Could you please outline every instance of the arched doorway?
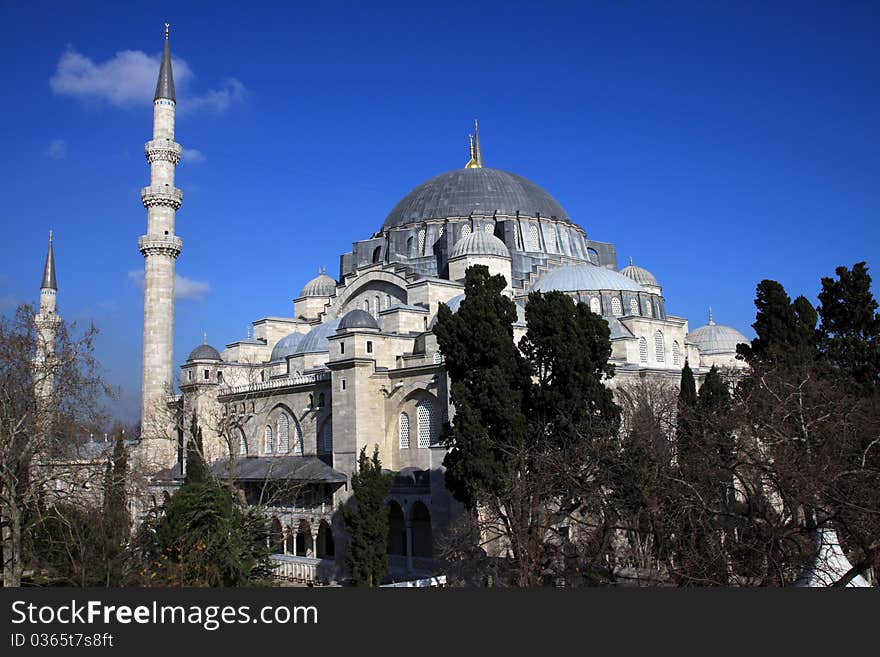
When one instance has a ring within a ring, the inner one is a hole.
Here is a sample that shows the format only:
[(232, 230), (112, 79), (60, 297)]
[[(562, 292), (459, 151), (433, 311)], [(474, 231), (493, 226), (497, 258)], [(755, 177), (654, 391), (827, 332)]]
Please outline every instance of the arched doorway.
[(319, 526), (316, 543), (316, 554), (317, 558), (335, 558), (335, 545), (331, 528), (325, 520), (322, 520)]
[(404, 514), (401, 507), (397, 502), (392, 500), (389, 504), (389, 517), (388, 530), (387, 553), (391, 555), (395, 555), (406, 556), (406, 527)]
[(428, 509), (424, 503), (418, 501), (412, 506), (411, 515), (412, 539), (412, 548), (414, 557), (425, 557), (430, 558), (432, 555), (432, 534), (430, 514)]
[(314, 556), (314, 547), (311, 532), (311, 528), (309, 524), (305, 519), (301, 519), (298, 525), (295, 541), (295, 556)]

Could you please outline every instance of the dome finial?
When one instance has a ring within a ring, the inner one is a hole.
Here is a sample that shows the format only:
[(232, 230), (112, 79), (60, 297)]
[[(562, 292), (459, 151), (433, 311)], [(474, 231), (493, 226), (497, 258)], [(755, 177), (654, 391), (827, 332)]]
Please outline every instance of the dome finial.
[(634, 265), (633, 258), (631, 255), (629, 258), (629, 265), (632, 266)]
[(165, 25), (165, 39), (168, 40), (169, 38), (169, 32), (170, 24), (166, 22), (164, 25)]
[(203, 332), (203, 344), (207, 345), (207, 336), (206, 332), (207, 331)]
[(712, 326), (715, 325), (713, 314), (711, 306), (709, 308), (708, 321), (708, 325)]
[(483, 168), (483, 161), (481, 147), (479, 137), (479, 128), (478, 119), (474, 118), (474, 123), (475, 130), (474, 137), (474, 153), (475, 159), (479, 168)]

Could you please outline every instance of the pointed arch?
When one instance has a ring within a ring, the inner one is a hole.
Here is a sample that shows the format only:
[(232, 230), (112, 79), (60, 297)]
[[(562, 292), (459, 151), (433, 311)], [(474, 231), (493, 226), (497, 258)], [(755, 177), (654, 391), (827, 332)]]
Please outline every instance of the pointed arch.
[(665, 351), (664, 340), (662, 332), (658, 329), (654, 334), (655, 350), (655, 356), (658, 363), (665, 363)]

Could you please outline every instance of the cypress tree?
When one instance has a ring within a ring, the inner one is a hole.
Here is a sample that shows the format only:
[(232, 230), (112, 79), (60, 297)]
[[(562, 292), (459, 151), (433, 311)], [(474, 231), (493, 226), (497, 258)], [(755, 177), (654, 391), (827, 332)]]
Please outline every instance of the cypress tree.
[(367, 457), (365, 447), (360, 451), (357, 473), (352, 475), (353, 497), (342, 510), (342, 519), (343, 525), (349, 536), (349, 540), (346, 561), (355, 586), (379, 586), (388, 569), (387, 550), (388, 528), (388, 510), (386, 499), (390, 491), (393, 479), (391, 475), (383, 473), (376, 445), (372, 458)]
[(197, 483), (209, 481), (209, 471), (203, 456), (202, 434), (202, 430), (198, 425), (195, 415), (193, 415), (190, 434), (187, 441), (185, 464), (186, 469), (185, 476), (185, 483)]

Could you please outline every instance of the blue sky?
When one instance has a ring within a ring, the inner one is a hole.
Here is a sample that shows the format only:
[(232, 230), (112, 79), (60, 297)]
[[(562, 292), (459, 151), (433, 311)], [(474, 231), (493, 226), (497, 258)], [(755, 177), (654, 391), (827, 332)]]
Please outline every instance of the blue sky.
[(631, 255), (660, 278), (669, 311), (701, 326), (711, 304), (717, 320), (752, 335), (754, 285), (762, 278), (777, 278), (791, 293), (816, 298), (820, 279), (842, 264), (878, 262), (880, 163), (880, 4), (872, 2), (757, 2), (429, 3), (11, 2), (0, 4), (5, 88), (0, 129), (7, 151), (0, 164), (4, 204), (0, 265), (0, 312), (9, 313), (20, 301), (36, 302), (49, 227), (55, 229), (60, 311), (67, 320), (96, 323), (102, 332), (98, 350), (109, 381), (123, 389), (119, 415), (135, 415), (140, 386), (142, 295), (135, 279), (144, 266), (136, 244), (147, 223), (138, 190), (149, 182), (142, 144), (151, 137), (151, 112), (164, 20), (171, 23), (179, 113), (176, 138), (188, 150), (176, 176), (186, 196), (176, 225), (185, 247), (177, 265), (184, 293), (176, 305), (175, 362), (180, 363), (205, 332), (216, 347), (243, 337), (251, 320), (292, 313), (292, 299), (321, 265), (336, 276), (339, 255), (376, 231), (397, 200), (422, 180), (465, 164), (472, 119), (479, 116), (485, 165), (517, 172), (547, 189), (592, 238), (616, 243), (621, 267)]

